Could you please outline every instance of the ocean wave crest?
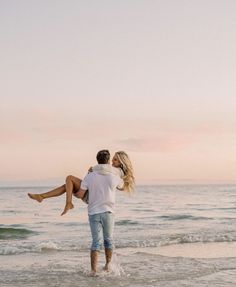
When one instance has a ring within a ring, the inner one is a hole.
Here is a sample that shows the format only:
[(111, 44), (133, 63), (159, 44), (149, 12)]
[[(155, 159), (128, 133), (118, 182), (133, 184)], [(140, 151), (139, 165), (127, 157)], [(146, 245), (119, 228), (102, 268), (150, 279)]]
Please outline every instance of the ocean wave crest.
[(120, 226), (125, 225), (138, 225), (139, 223), (138, 222), (133, 220), (127, 220), (129, 219), (125, 220), (120, 220), (116, 222), (116, 225)]
[(47, 242), (43, 242), (36, 244), (31, 242), (31, 243), (24, 244), (26, 243), (20, 244), (11, 244), (13, 245), (6, 244), (2, 244), (0, 247), (0, 255), (14, 255), (26, 253), (38, 253), (54, 251), (59, 251), (63, 249), (60, 246), (54, 242), (50, 241), (45, 241)]
[(158, 216), (158, 218), (166, 220), (211, 220), (213, 219), (209, 217), (195, 216), (188, 214), (178, 214), (174, 215), (170, 215)]
[(36, 250), (40, 252), (54, 250), (61, 250), (61, 248), (55, 243), (51, 241), (47, 242), (44, 242), (40, 243), (37, 247), (36, 245)]
[[(191, 243), (207, 243), (236, 242), (236, 231), (225, 231), (217, 232), (204, 230), (204, 231), (197, 233), (167, 234), (149, 236), (145, 235), (141, 238), (136, 240), (132, 237), (115, 241), (115, 245), (116, 249), (129, 247), (133, 248), (148, 247), (158, 247), (172, 245)], [(69, 241), (52, 241), (32, 242), (20, 240), (21, 241), (12, 241), (10, 245), (8, 241), (0, 241), (0, 255), (12, 255), (26, 253), (45, 253), (53, 251), (57, 252), (82, 251), (89, 251), (90, 246), (88, 241), (79, 240), (79, 243), (73, 240)]]
[(5, 227), (0, 227), (0, 240), (17, 239), (24, 239), (34, 234), (36, 234), (37, 233), (31, 230), (21, 228)]
[(191, 243), (207, 243), (236, 242), (236, 232), (220, 232), (222, 233), (206, 232), (206, 231), (201, 233), (179, 234), (174, 234), (170, 235), (153, 237), (148, 239), (140, 240), (129, 240), (121, 241), (116, 243), (116, 248), (121, 248), (130, 247), (134, 248), (147, 247), (157, 247), (171, 245)]

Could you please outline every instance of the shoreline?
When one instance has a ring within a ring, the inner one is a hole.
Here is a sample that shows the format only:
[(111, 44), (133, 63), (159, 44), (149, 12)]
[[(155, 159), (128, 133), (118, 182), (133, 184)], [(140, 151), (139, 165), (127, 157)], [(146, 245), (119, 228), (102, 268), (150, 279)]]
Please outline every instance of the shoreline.
[(158, 255), (168, 257), (176, 257), (191, 258), (202, 259), (225, 258), (236, 258), (236, 242), (213, 242), (211, 243), (192, 243), (176, 244), (157, 247), (148, 247), (132, 248), (128, 248), (116, 249), (117, 254), (127, 254), (127, 252), (132, 254), (137, 253), (144, 253), (152, 255)]

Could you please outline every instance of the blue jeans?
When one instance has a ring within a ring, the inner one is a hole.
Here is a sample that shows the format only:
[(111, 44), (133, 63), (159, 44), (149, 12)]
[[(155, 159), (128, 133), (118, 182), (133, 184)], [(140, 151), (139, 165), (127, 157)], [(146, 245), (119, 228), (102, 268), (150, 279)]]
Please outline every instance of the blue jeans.
[(91, 215), (89, 215), (89, 220), (92, 237), (92, 241), (91, 250), (100, 250), (102, 243), (102, 235), (103, 233), (104, 247), (107, 249), (113, 249), (113, 239), (114, 221), (114, 217), (113, 213), (109, 212), (106, 212), (97, 214)]

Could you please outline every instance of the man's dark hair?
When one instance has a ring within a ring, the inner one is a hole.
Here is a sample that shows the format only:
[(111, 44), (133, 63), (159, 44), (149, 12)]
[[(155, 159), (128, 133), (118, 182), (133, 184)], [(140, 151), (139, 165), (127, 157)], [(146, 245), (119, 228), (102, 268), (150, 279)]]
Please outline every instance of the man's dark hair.
[(98, 152), (96, 157), (98, 164), (107, 164), (109, 162), (110, 158), (110, 154), (108, 150), (102, 150)]

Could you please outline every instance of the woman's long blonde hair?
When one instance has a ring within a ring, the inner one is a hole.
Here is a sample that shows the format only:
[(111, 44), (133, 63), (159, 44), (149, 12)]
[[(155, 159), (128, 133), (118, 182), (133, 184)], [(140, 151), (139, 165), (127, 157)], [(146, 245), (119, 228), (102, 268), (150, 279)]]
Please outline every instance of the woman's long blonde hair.
[(133, 192), (134, 191), (135, 179), (133, 173), (133, 168), (130, 160), (128, 154), (123, 151), (119, 151), (115, 153), (121, 164), (120, 168), (121, 168), (124, 173), (123, 179), (124, 183), (123, 187), (121, 189), (129, 193)]

